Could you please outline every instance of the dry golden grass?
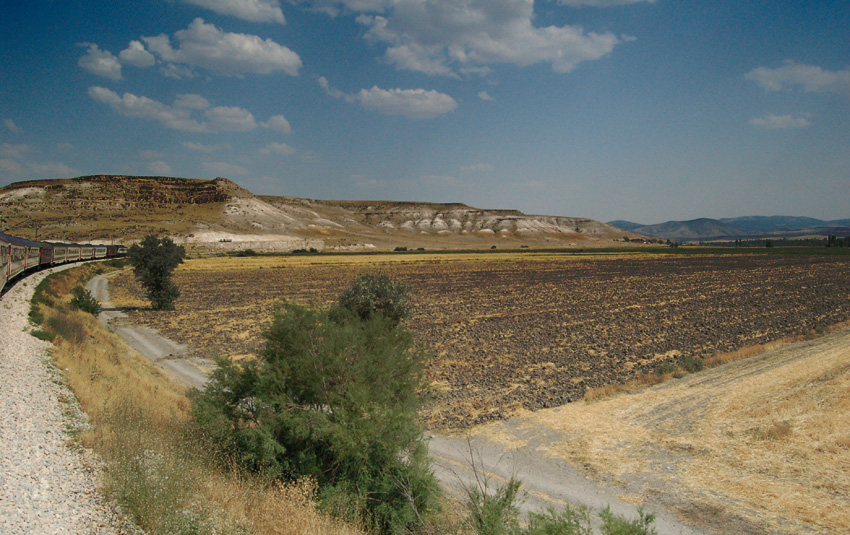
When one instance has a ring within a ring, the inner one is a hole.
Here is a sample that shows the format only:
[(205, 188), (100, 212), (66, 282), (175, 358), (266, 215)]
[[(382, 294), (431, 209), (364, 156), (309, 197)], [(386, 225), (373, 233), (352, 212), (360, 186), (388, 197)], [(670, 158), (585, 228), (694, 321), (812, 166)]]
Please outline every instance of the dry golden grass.
[[(817, 340), (771, 348), (759, 348), (753, 356), (631, 394), (621, 394), (595, 402), (582, 401), (558, 408), (523, 414), (517, 425), (539, 427), (558, 432), (562, 438), (549, 451), (591, 471), (637, 488), (656, 489), (674, 502), (699, 504), (705, 509), (740, 517), (768, 531), (850, 533), (850, 409), (850, 330), (846, 329)], [(483, 428), (492, 438), (510, 444), (513, 438), (502, 423)]]
[(311, 535), (315, 534), (350, 535), (363, 534), (362, 530), (332, 519), (317, 509), (314, 486), (307, 480), (290, 485), (269, 483), (254, 477), (220, 470), (186, 431), (190, 404), (184, 387), (176, 383), (107, 330), (91, 315), (78, 311), (67, 311), (67, 291), (78, 284), (82, 276), (91, 273), (91, 267), (69, 271), (53, 279), (51, 287), (60, 297), (53, 307), (43, 306), (46, 324), (59, 324), (67, 335), (54, 338), (54, 359), (94, 427), (79, 436), (80, 442), (96, 451), (106, 462), (106, 489), (134, 514), (136, 522), (150, 534), (191, 527), (197, 533), (243, 533), (245, 529), (257, 534)]

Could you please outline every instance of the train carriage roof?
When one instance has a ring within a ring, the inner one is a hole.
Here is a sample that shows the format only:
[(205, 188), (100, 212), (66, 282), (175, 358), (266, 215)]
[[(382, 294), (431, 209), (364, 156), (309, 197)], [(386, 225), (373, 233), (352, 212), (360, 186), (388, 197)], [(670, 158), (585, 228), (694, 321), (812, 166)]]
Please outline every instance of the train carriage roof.
[(14, 245), (32, 247), (41, 247), (43, 244), (43, 242), (37, 242), (13, 236), (6, 234), (0, 234), (0, 239)]

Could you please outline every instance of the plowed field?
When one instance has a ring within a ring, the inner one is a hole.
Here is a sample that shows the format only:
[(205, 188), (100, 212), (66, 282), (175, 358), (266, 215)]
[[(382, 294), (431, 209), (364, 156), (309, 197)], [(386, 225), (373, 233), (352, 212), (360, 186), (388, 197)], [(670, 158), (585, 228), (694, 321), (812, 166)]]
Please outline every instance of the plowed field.
[(235, 258), (188, 261), (176, 271), (174, 279), (182, 293), (175, 312), (150, 312), (130, 272), (120, 275), (111, 285), (114, 301), (127, 306), (142, 305), (131, 313), (131, 321), (158, 328), (167, 336), (204, 354), (248, 355), (262, 343), (261, 329), (270, 322), (275, 301), (290, 299), (324, 305), (332, 302), (359, 272), (383, 271), (409, 284), (414, 313), (408, 325), (434, 357), (429, 372), (435, 388), (428, 418), (436, 426), (463, 426), (503, 417), (518, 408), (534, 409), (557, 406), (581, 398), (588, 388), (629, 380), (683, 356), (700, 358), (811, 331), (850, 319), (850, 257), (778, 255), (588, 257), (528, 254), (518, 255), (468, 255)]

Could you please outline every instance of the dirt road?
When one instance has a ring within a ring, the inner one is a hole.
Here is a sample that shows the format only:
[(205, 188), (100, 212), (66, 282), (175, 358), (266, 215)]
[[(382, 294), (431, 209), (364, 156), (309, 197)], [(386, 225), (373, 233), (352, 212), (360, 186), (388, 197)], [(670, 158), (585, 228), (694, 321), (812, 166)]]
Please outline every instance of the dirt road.
[(85, 286), (101, 304), (102, 310), (99, 319), (125, 340), (132, 347), (173, 378), (192, 388), (204, 388), (209, 372), (215, 366), (212, 361), (193, 356), (185, 345), (178, 344), (162, 336), (155, 330), (148, 327), (133, 326), (126, 323), (127, 315), (109, 303), (108, 277), (116, 275), (119, 271), (112, 274), (94, 277)]

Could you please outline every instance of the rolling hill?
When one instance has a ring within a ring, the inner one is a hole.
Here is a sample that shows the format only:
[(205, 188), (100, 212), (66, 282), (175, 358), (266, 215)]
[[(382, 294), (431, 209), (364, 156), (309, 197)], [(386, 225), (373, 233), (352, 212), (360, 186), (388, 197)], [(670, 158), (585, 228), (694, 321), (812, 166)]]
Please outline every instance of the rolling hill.
[(147, 177), (112, 175), (95, 175), (76, 178), (19, 182), (0, 188), (0, 212), (5, 218), (8, 232), (30, 239), (90, 242), (129, 241), (151, 234), (167, 235), (191, 248), (221, 249), (290, 250), (304, 248), (323, 250), (415, 248), (462, 248), (521, 247), (607, 246), (624, 236), (623, 230), (586, 218), (528, 215), (515, 210), (487, 210), (456, 203), (452, 204), (384, 201), (327, 201), (289, 197), (257, 196), (227, 179), (203, 180), (168, 177)]
[(850, 235), (850, 220), (846, 219), (829, 221), (806, 217), (780, 216), (744, 216), (746, 217), (715, 219), (703, 218), (685, 221), (669, 221), (664, 223), (649, 225), (620, 220), (607, 223), (618, 228), (650, 237), (684, 242), (745, 239), (823, 237), (830, 235)]

